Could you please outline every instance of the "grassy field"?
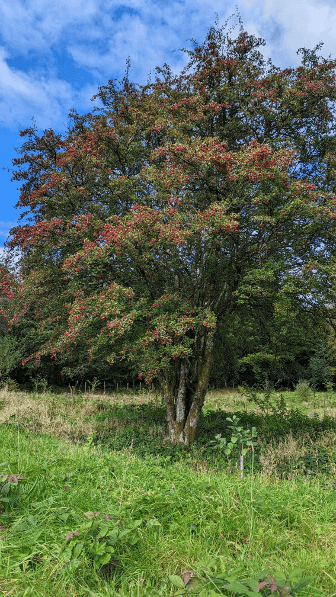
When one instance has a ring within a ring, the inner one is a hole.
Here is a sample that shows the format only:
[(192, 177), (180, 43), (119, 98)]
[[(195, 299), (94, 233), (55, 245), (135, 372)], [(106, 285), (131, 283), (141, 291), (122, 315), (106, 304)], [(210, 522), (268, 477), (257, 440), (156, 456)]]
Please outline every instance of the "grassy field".
[[(7, 596), (106, 596), (133, 597), (196, 594), (209, 597), (213, 595), (268, 595), (272, 589), (275, 595), (296, 594), (271, 584), (260, 585), (261, 577), (248, 585), (242, 581), (255, 578), (263, 571), (266, 580), (275, 575), (278, 586), (293, 586), (302, 577), (313, 577), (308, 585), (295, 593), (309, 597), (336, 595), (336, 446), (335, 395), (331, 393), (301, 396), (291, 392), (271, 396), (269, 400), (259, 395), (259, 403), (252, 403), (241, 391), (209, 391), (201, 422), (198, 440), (189, 451), (182, 452), (167, 442), (165, 412), (160, 396), (154, 393), (76, 394), (0, 392), (0, 509), (0, 591)], [(246, 459), (244, 478), (240, 479), (238, 454), (232, 453), (229, 459), (209, 443), (217, 433), (229, 437), (229, 423), (226, 419), (235, 412), (245, 428), (257, 427), (258, 441)], [(285, 576), (294, 571), (293, 578), (285, 582)]]

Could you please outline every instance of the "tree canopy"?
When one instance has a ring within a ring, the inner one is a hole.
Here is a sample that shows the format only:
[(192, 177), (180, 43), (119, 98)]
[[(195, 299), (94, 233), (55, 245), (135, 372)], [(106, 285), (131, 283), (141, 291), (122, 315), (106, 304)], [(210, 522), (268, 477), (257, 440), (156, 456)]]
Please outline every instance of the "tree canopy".
[(81, 117), (73, 110), (68, 130), (62, 136), (49, 129), (39, 136), (33, 126), (20, 133), (25, 139), (15, 163), (14, 179), (23, 181), (19, 205), (26, 208), (27, 221), (11, 231), (9, 247), (21, 249), (21, 282), (15, 281), (15, 299), (10, 302), (17, 317), (31, 307), (47, 340), (31, 357), (37, 362), (43, 354), (61, 362), (66, 372), (79, 375), (90, 362), (102, 361), (111, 366), (123, 359), (131, 361), (148, 383), (156, 377), (163, 387), (171, 441), (186, 446), (194, 440), (209, 380), (215, 337), (231, 321), (233, 313), (252, 307), (267, 320), (276, 321), (290, 314), (323, 310), (334, 299), (336, 208), (335, 185), (335, 61), (318, 56), (319, 46), (312, 50), (301, 49), (302, 63), (298, 68), (281, 69), (265, 61), (259, 49), (266, 43), (241, 29), (235, 39), (227, 28), (216, 26), (210, 29), (203, 44), (194, 43), (186, 68), (175, 77), (168, 65), (156, 69), (155, 82), (140, 87), (130, 83), (128, 70), (119, 87), (112, 79), (96, 94), (103, 106)]

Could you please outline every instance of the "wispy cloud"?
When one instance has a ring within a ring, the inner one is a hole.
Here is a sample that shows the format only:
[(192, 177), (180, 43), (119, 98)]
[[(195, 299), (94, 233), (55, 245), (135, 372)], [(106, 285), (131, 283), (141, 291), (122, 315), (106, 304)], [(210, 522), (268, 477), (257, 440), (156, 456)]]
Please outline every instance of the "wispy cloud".
[(10, 221), (4, 222), (6, 221), (0, 221), (0, 240), (3, 242), (7, 239), (10, 229), (17, 225), (17, 222)]
[(34, 117), (39, 128), (47, 128), (51, 126), (64, 127), (69, 109), (75, 106), (80, 107), (88, 107), (96, 86), (87, 85), (77, 92), (67, 81), (62, 80), (46, 69), (43, 71), (40, 67), (37, 72), (31, 70), (27, 72), (14, 68), (10, 68), (7, 63), (8, 51), (0, 46), (0, 78), (1, 82), (0, 95), (0, 125), (7, 126), (11, 128), (29, 125), (32, 117)]
[(301, 58), (297, 53), (298, 48), (304, 47), (312, 49), (322, 40), (324, 44), (322, 53), (327, 56), (331, 54), (336, 57), (336, 42), (334, 33), (336, 24), (336, 7), (333, 0), (281, 0), (266, 0), (249, 2), (245, 1), (246, 6), (244, 24), (247, 30), (256, 33), (267, 40), (267, 52), (277, 66), (283, 67), (299, 65)]
[(64, 36), (71, 35), (72, 30), (79, 28), (84, 24), (88, 24), (97, 17), (100, 3), (94, 0), (59, 0), (19, 0), (0, 0), (0, 29), (1, 35), (7, 46), (24, 53), (32, 51), (45, 52), (51, 52), (53, 46), (61, 41)]
[[(104, 84), (109, 76), (121, 78), (125, 69), (126, 57), (131, 56), (131, 79), (144, 84), (150, 71), (167, 61), (176, 73), (187, 63), (187, 54), (171, 51), (190, 44), (186, 38), (194, 38), (202, 42), (209, 26), (213, 24), (217, 12), (221, 23), (234, 12), (236, 3), (248, 31), (266, 38), (268, 46), (263, 50), (266, 57), (272, 56), (282, 66), (300, 62), (295, 50), (302, 46), (313, 47), (322, 39), (325, 43), (324, 52), (335, 54), (336, 44), (334, 34), (336, 23), (336, 7), (332, 0), (319, 1), (315, 0), (241, 0), (228, 5), (219, 0), (125, 0), (122, 4), (115, 0), (15, 0), (0, 0), (0, 32), (2, 47), (0, 51), (0, 77), (2, 81), (0, 97), (0, 124), (13, 127), (27, 124), (34, 115), (39, 127), (64, 127), (69, 109), (73, 107), (84, 110), (92, 106), (89, 101), (99, 84)], [(66, 65), (60, 56), (64, 52), (75, 67), (80, 67), (90, 75), (94, 82), (85, 81), (79, 90), (66, 75)], [(10, 62), (14, 56), (24, 56), (32, 61), (29, 70), (11, 67)]]

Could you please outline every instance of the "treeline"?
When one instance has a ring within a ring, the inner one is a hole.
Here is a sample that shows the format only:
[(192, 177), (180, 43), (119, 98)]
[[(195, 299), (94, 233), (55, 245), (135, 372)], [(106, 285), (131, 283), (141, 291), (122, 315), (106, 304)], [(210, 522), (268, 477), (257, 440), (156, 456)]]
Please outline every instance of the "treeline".
[[(214, 388), (235, 387), (245, 384), (264, 388), (266, 384), (278, 388), (294, 388), (300, 379), (306, 379), (318, 389), (323, 389), (331, 382), (336, 382), (335, 349), (333, 318), (333, 309), (326, 309), (327, 317), (319, 309), (305, 308), (295, 312), (289, 309), (281, 314), (276, 314), (266, 304), (247, 309), (243, 308), (226, 319), (225, 324), (221, 324), (217, 332), (209, 385)], [(124, 360), (119, 360), (111, 366), (105, 361), (83, 364), (83, 370), (75, 375), (67, 375), (65, 370), (68, 365), (66, 358), (58, 362), (51, 359), (49, 355), (44, 356), (37, 362), (26, 359), (48, 341), (48, 332), (40, 327), (37, 310), (31, 307), (17, 325), (8, 331), (5, 316), (8, 299), (2, 298), (2, 314), (0, 333), (0, 383), (3, 387), (10, 379), (21, 386), (29, 388), (49, 386), (66, 387), (76, 385), (83, 388), (92, 384), (112, 390), (119, 388), (137, 389), (146, 387), (143, 381), (139, 380), (136, 367)]]

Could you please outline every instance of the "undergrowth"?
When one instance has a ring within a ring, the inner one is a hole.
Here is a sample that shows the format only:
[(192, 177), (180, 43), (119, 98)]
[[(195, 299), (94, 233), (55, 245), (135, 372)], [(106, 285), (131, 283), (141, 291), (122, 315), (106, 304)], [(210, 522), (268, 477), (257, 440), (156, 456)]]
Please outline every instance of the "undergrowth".
[[(83, 434), (83, 428), (71, 438), (43, 432), (21, 414), (11, 415), (1, 426), (0, 491), (0, 589), (4, 595), (48, 597), (93, 595), (98, 596), (132, 597), (196, 594), (206, 597), (214, 595), (330, 595), (336, 591), (334, 536), (336, 531), (335, 450), (336, 424), (332, 417), (310, 417), (294, 408), (270, 413), (240, 411), (237, 415), (244, 429), (256, 428), (257, 440), (254, 444), (254, 471), (251, 475), (251, 451), (245, 455), (245, 478), (240, 479), (238, 454), (216, 450), (210, 442), (215, 436), (230, 437), (230, 411), (204, 409), (198, 440), (187, 452), (170, 445), (166, 438), (165, 410), (160, 402), (112, 404), (100, 397), (92, 408), (91, 432)], [(55, 418), (60, 415), (52, 399)], [(45, 402), (49, 404), (52, 398), (46, 395)]]

